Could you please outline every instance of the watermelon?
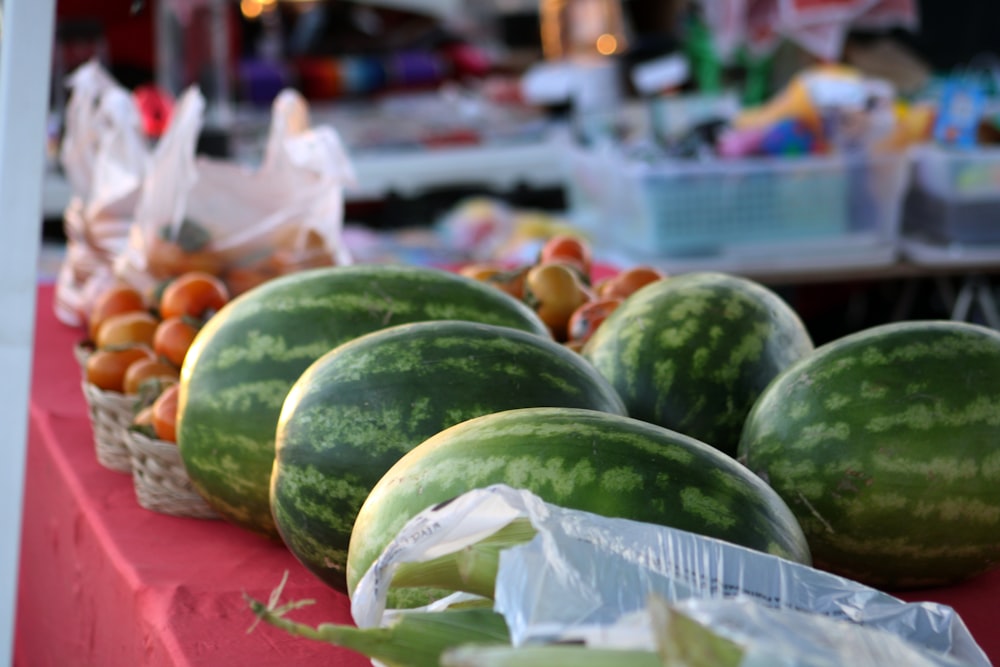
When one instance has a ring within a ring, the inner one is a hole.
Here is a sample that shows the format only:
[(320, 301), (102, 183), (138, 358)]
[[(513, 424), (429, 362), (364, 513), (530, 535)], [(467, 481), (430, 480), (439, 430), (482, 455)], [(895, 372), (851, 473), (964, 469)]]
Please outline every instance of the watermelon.
[(813, 351), (812, 339), (798, 315), (781, 297), (763, 285), (741, 277), (713, 272), (695, 272), (671, 277), (648, 284), (629, 296), (597, 329), (581, 352), (610, 382), (624, 400), (629, 416), (684, 433), (735, 457), (743, 421), (762, 390), (784, 368)]
[(222, 517), (239, 526), (277, 540), (279, 536), (269, 510), (269, 485), (274, 456), (274, 435), (282, 404), (293, 383), (312, 362), (339, 344), (366, 333), (400, 323), (441, 319), (462, 319), (512, 327), (548, 337), (548, 329), (528, 306), (491, 286), (442, 270), (417, 267), (372, 264), (315, 269), (276, 278), (234, 299), (213, 316), (197, 336), (185, 359), (181, 379), (178, 419), (178, 444), (183, 463), (195, 488)]
[(468, 420), (432, 436), (405, 455), (382, 476), (360, 510), (352, 533), (348, 561), (348, 586), (350, 591), (407, 521), (423, 509), (471, 490), (499, 483), (529, 490), (552, 504), (604, 515), (670, 526), (809, 564), (810, 558), (805, 537), (785, 502), (756, 476), (727, 455), (686, 435), (626, 416), (574, 408), (525, 408), (500, 412)]
[(979, 574), (1000, 565), (1000, 332), (977, 325), (943, 321), (909, 321), (875, 326), (829, 342), (779, 375), (763, 393), (747, 419), (738, 452), (740, 460), (774, 488), (798, 517), (818, 566), (881, 589), (902, 589), (947, 585)]
[(604, 379), (581, 357), (553, 340), (511, 328), (458, 321), (442, 321), (400, 325), (362, 336), (327, 353), (305, 371), (288, 394), (276, 430), (276, 455), (272, 477), (271, 508), (278, 530), (291, 551), (311, 571), (332, 587), (344, 590), (344, 570), (352, 525), (371, 488), (400, 457), (425, 439), (447, 427), (476, 416), (518, 407), (547, 406), (579, 407), (624, 414), (622, 401)]

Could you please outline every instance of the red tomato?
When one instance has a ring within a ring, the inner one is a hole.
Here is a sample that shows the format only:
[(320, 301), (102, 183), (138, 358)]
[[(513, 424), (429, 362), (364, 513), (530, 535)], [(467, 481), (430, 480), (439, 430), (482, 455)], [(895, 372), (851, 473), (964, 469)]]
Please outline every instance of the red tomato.
[(599, 298), (583, 304), (574, 311), (569, 320), (567, 328), (569, 340), (584, 343), (589, 339), (600, 325), (618, 306), (622, 300), (618, 298)]
[(134, 345), (141, 344), (152, 348), (153, 334), (155, 333), (159, 320), (146, 310), (138, 310), (110, 316), (103, 321), (98, 329), (94, 342), (97, 348), (107, 348), (113, 346)]
[(159, 307), (160, 314), (163, 319), (185, 316), (202, 320), (212, 315), (224, 306), (230, 300), (230, 294), (224, 282), (215, 275), (200, 271), (192, 271), (180, 275), (165, 286), (161, 297)]
[(88, 332), (91, 340), (96, 340), (98, 331), (102, 323), (111, 316), (123, 313), (146, 310), (146, 304), (141, 293), (133, 287), (123, 284), (118, 284), (100, 293), (96, 298), (90, 310), (88, 318)]
[(103, 390), (122, 393), (124, 386), (124, 377), (130, 365), (141, 358), (153, 358), (153, 351), (144, 345), (131, 347), (97, 350), (88, 356), (85, 366), (85, 377), (88, 382)]
[(177, 419), (179, 384), (171, 384), (159, 395), (152, 405), (152, 423), (157, 438), (169, 442), (176, 442), (176, 423)]
[(589, 243), (580, 237), (568, 234), (558, 234), (546, 240), (540, 251), (538, 263), (564, 262), (575, 266), (581, 273), (584, 278), (589, 280), (592, 263), (592, 252)]
[(166, 383), (177, 381), (179, 377), (179, 370), (172, 364), (156, 358), (142, 358), (130, 364), (124, 375), (123, 382), (123, 391), (127, 394), (138, 394), (144, 382), (154, 379), (158, 379)]
[(158, 356), (179, 368), (183, 365), (184, 359), (199, 329), (187, 317), (171, 317), (163, 320), (158, 326), (154, 335), (153, 349)]
[(602, 282), (598, 296), (603, 297), (624, 299), (642, 287), (646, 285), (666, 277), (665, 273), (653, 267), (645, 265), (640, 265), (626, 269)]

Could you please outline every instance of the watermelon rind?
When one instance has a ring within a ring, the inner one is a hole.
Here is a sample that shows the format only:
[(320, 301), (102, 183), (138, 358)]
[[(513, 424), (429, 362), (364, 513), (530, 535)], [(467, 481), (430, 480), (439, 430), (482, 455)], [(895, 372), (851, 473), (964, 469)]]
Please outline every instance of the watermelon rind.
[(740, 460), (775, 489), (798, 517), (818, 566), (882, 589), (910, 589), (953, 584), (1000, 566), (1000, 332), (972, 323), (916, 320), (877, 325), (830, 342), (782, 373), (763, 393), (747, 419), (739, 449)]
[(631, 295), (601, 324), (583, 348), (582, 354), (608, 379), (622, 397), (631, 417), (680, 431), (735, 457), (744, 419), (760, 393), (780, 371), (814, 350), (812, 339), (800, 317), (784, 299), (769, 288), (748, 278), (716, 272), (692, 272), (649, 283)]
[(182, 367), (177, 428), (179, 452), (195, 490), (225, 519), (250, 531), (279, 540), (269, 506), (270, 475), (274, 457), (274, 434), (284, 399), (294, 382), (311, 363), (341, 343), (382, 328), (408, 322), (444, 319), (461, 319), (516, 328), (549, 338), (548, 328), (529, 307), (494, 287), (444, 270), (427, 267), (383, 264), (325, 267), (296, 273), (271, 280), (232, 300), (209, 320), (193, 342)]
[(344, 569), (354, 519), (372, 487), (400, 457), (431, 435), (469, 418), (513, 408), (541, 406), (577, 407), (624, 414), (624, 406), (614, 390), (582, 357), (553, 340), (511, 328), (458, 321), (439, 321), (400, 325), (368, 334), (335, 348), (308, 367), (289, 392), (278, 422), (271, 492), (271, 508), (278, 530), (289, 549), (308, 569), (333, 588), (345, 589)]
[(422, 510), (476, 488), (502, 484), (530, 490), (548, 502), (601, 515), (667, 525), (808, 564), (811, 560), (805, 537), (790, 509), (770, 487), (732, 458), (691, 437), (627, 416), (573, 408), (528, 408), (505, 411), (470, 419), (432, 436), (406, 454), (380, 478), (358, 514), (351, 538), (348, 560), (348, 589), (353, 591), (357, 583), (407, 521)]

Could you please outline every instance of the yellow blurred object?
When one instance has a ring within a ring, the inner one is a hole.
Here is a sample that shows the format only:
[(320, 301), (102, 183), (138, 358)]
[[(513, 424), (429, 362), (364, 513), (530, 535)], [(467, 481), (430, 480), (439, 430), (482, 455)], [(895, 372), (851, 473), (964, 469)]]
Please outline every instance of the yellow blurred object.
[(785, 120), (795, 119), (800, 121), (818, 136), (822, 134), (822, 119), (817, 96), (823, 93), (821, 86), (861, 85), (862, 78), (858, 70), (852, 67), (838, 64), (821, 64), (807, 69), (796, 75), (783, 90), (763, 105), (746, 109), (737, 115), (733, 122), (734, 126), (740, 129), (764, 128)]
[(625, 31), (621, 0), (539, 0), (540, 33), (544, 57), (549, 60), (557, 60), (570, 57), (609, 56), (624, 52), (628, 46)]
[(897, 102), (894, 106), (895, 123), (891, 132), (872, 147), (875, 151), (894, 152), (903, 151), (910, 147), (929, 140), (932, 135), (935, 113), (934, 106), (928, 103), (910, 104), (903, 102)]

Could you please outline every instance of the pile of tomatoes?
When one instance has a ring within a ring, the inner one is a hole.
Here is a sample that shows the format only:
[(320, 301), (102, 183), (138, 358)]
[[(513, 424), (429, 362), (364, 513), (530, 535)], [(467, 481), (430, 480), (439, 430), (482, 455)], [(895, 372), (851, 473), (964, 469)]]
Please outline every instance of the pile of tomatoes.
[(575, 350), (579, 351), (601, 323), (613, 312), (622, 301), (641, 287), (667, 276), (655, 267), (644, 265), (633, 266), (596, 281), (592, 279), (594, 268), (592, 247), (585, 238), (569, 234), (556, 234), (544, 242), (534, 263), (513, 268), (505, 268), (498, 264), (486, 262), (470, 264), (459, 270), (464, 275), (493, 285), (531, 306), (549, 329), (554, 339)]
[(230, 300), (230, 294), (225, 284), (215, 275), (200, 271), (189, 271), (170, 280), (154, 295), (145, 295), (130, 285), (117, 283), (97, 296), (88, 317), (88, 347), (93, 349), (86, 357), (84, 372), (86, 381), (105, 391), (125, 394), (136, 398), (137, 409), (134, 424), (164, 441), (176, 442), (176, 424), (178, 381), (183, 361), (197, 333), (204, 323)]

